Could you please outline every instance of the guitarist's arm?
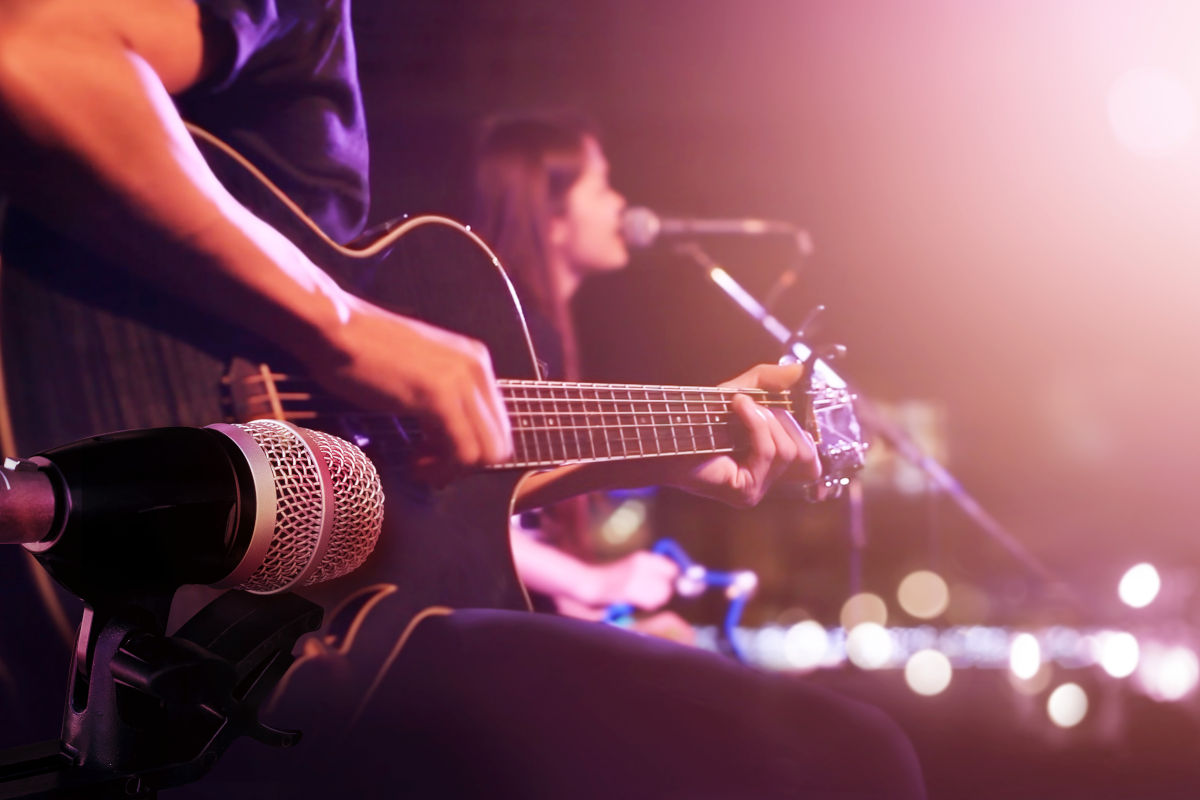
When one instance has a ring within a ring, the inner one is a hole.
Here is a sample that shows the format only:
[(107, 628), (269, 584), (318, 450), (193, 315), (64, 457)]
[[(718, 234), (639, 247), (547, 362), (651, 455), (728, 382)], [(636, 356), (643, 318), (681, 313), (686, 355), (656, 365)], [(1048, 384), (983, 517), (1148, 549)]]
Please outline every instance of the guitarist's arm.
[(503, 460), (511, 451), (507, 421), (485, 349), (476, 342), (387, 312), (349, 296), (280, 234), (236, 202), (216, 180), (185, 130), (170, 96), (195, 84), (227, 56), (233, 37), (209, 35), (197, 5), (189, 0), (0, 0), (0, 192), (49, 224), (185, 301), (235, 322), (291, 354), (339, 394), (363, 408), (407, 407), (443, 434), (436, 466), (445, 470)]
[[(737, 454), (713, 456), (681, 456), (631, 461), (573, 465), (529, 476), (520, 485), (515, 502), (516, 511), (521, 511), (548, 505), (582, 492), (659, 484), (668, 485), (738, 506), (754, 506), (776, 480), (786, 475), (801, 481), (813, 481), (820, 477), (821, 466), (813, 440), (792, 417), (782, 410), (762, 408), (744, 395), (736, 395), (732, 405), (734, 412), (746, 430), (747, 447)], [(756, 388), (779, 392), (790, 387), (802, 377), (803, 365), (759, 365), (721, 385), (742, 388)]]

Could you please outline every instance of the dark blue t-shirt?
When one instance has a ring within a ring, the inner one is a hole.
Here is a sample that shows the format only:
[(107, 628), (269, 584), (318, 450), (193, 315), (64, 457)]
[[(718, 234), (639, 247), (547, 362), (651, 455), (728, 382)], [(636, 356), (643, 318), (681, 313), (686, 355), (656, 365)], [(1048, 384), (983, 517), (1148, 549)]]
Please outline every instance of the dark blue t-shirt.
[(348, 0), (199, 0), (209, 51), (220, 54), (201, 83), (175, 98), (182, 115), (227, 142), (258, 167), (336, 241), (347, 241), (359, 233), (366, 219), (368, 203), (368, 153), (366, 127), (355, 59)]

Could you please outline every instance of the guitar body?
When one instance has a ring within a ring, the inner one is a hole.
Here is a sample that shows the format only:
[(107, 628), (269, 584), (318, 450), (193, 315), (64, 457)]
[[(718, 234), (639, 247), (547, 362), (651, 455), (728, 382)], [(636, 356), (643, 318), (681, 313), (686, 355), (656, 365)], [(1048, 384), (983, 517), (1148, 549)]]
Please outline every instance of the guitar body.
[[(18, 453), (27, 454), (88, 436), (120, 429), (174, 425), (206, 425), (232, 416), (221, 382), (235, 356), (288, 368), (279, 353), (258, 349), (247, 333), (136, 284), (117, 267), (100, 262), (30, 219), (11, 213), (4, 236), (3, 309), (4, 369), (9, 420)], [(514, 569), (507, 537), (511, 503), (521, 472), (484, 472), (466, 476), (441, 489), (414, 481), (405, 467), (376, 456), (370, 443), (362, 443), (380, 471), (386, 498), (384, 526), (378, 545), (363, 567), (346, 577), (302, 592), (325, 607), (328, 634), (314, 645), (357, 665), (324, 665), (365, 688), (363, 666), (376, 667), (415, 616), (428, 607), (480, 607), (528, 610), (528, 599)], [(476, 338), (488, 346), (497, 376), (538, 379), (538, 367), (518, 303), (506, 276), (489, 251), (460, 225), (438, 217), (418, 218), (359, 246), (344, 249), (331, 242), (235, 155), (201, 140), (207, 158), (228, 188), (299, 246), (314, 261), (354, 293), (403, 314)], [(334, 424), (328, 432), (347, 438), (360, 438)], [(300, 419), (298, 425), (321, 428), (320, 421)], [(352, 638), (359, 652), (346, 650)], [(297, 683), (314, 683), (298, 674)]]

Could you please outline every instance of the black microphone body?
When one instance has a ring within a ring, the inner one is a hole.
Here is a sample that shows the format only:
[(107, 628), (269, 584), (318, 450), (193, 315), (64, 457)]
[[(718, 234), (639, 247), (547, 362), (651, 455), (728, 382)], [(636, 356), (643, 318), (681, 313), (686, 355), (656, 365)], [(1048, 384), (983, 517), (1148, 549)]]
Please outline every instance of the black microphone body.
[(251, 536), (236, 534), (251, 531), (257, 500), (249, 464), (229, 438), (213, 429), (183, 427), (122, 432), (90, 438), (45, 452), (40, 459), (54, 489), (56, 514), (53, 530), (59, 532), (50, 542), (27, 544), (41, 563), (66, 589), (83, 598), (122, 588), (154, 593), (172, 591), (184, 584), (215, 584), (232, 572), (246, 552)]

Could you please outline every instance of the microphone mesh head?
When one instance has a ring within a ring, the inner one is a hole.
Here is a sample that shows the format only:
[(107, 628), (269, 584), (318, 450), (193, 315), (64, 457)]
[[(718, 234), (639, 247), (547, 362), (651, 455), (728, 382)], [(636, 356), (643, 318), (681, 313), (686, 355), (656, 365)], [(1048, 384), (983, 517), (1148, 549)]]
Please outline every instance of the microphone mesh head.
[[(303, 437), (293, 426), (273, 420), (259, 420), (237, 426), (251, 435), (266, 456), (273, 476), (276, 499), (275, 527), (263, 562), (239, 588), (258, 593), (272, 593), (329, 580), (347, 574), (362, 564), (377, 543), (382, 524), (384, 500), (379, 478), (373, 464), (358, 447), (337, 437), (306, 429)], [(327, 498), (332, 498), (332, 525), (328, 519)], [(305, 437), (316, 446), (310, 449)], [(328, 475), (328, 485), (321, 473)]]
[(648, 208), (637, 206), (626, 208), (623, 213), (621, 223), (621, 229), (622, 235), (628, 245), (640, 248), (650, 246), (655, 240), (660, 232), (661, 222), (657, 215)]

